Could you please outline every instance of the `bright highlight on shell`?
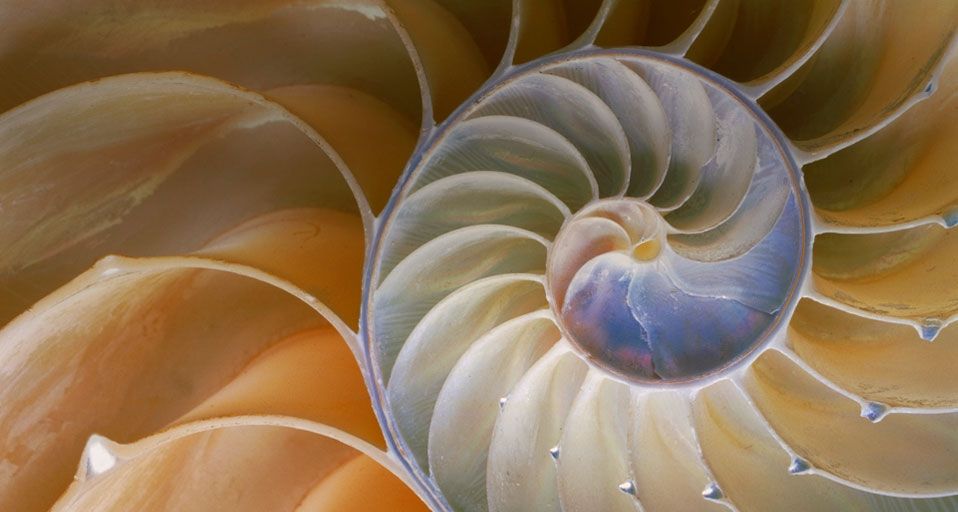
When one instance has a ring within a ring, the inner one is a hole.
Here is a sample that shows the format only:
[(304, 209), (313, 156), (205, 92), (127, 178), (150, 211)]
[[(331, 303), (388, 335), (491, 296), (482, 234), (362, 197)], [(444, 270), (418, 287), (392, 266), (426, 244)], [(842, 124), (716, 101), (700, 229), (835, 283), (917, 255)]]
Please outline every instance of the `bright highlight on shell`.
[(958, 511), (958, 266), (958, 37), (958, 3), (938, 0), (315, 0), (89, 1), (41, 0), (0, 5), (0, 369), (0, 510), (457, 511)]

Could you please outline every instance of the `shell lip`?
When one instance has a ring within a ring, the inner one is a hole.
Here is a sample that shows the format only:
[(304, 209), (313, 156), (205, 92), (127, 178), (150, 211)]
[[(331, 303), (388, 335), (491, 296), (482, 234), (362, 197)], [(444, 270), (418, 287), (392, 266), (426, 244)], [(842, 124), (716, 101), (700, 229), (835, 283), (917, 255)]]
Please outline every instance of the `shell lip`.
[[(373, 343), (374, 335), (370, 316), (373, 289), (379, 278), (378, 258), (382, 248), (383, 235), (388, 229), (400, 201), (407, 195), (413, 172), (455, 123), (462, 121), (476, 104), (502, 86), (520, 77), (555, 64), (594, 57), (635, 58), (656, 61), (689, 72), (733, 98), (752, 115), (762, 130), (775, 144), (788, 174), (800, 226), (801, 242), (797, 268), (781, 307), (760, 337), (764, 341), (753, 344), (750, 349), (723, 367), (692, 379), (658, 383), (654, 389), (678, 388), (694, 391), (726, 378), (736, 369), (747, 368), (780, 334), (797, 306), (811, 271), (811, 250), (814, 240), (810, 199), (792, 144), (771, 118), (753, 98), (738, 88), (739, 84), (713, 71), (681, 57), (639, 47), (607, 48), (591, 47), (546, 55), (517, 66), (508, 66), (497, 70), (486, 82), (443, 121), (430, 130), (424, 130), (387, 203), (375, 220), (366, 253), (363, 273), (358, 336), (362, 354), (362, 368), (376, 417), (380, 424), (389, 451), (397, 454), (403, 467), (411, 474), (421, 496), (432, 509), (452, 510), (436, 482), (420, 468), (391, 416), (382, 370)], [(635, 386), (636, 381), (602, 367), (602, 371), (619, 381)], [(595, 367), (594, 361), (586, 356), (585, 361)]]

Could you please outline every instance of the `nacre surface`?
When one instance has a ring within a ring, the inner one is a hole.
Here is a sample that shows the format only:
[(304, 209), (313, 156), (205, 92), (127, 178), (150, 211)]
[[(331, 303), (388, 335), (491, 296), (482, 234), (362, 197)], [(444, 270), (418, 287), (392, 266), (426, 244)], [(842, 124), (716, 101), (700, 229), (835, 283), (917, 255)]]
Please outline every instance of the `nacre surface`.
[(0, 510), (456, 511), (949, 511), (958, 509), (958, 266), (958, 144), (958, 3), (940, 0), (197, 0), (37, 0), (0, 2), (0, 409)]

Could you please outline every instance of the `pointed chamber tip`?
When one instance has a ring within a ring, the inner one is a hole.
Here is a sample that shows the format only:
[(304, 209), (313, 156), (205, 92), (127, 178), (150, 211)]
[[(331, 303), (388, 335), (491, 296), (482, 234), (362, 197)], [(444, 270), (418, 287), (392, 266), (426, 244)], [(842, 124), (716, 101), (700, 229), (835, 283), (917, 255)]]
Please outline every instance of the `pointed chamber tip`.
[(705, 488), (702, 493), (702, 496), (706, 499), (713, 501), (723, 500), (724, 494), (716, 482), (710, 482)]
[(791, 462), (788, 468), (788, 472), (793, 475), (799, 475), (806, 474), (810, 472), (811, 468), (810, 464), (805, 460), (797, 456), (792, 458)]
[(958, 225), (958, 206), (950, 209), (942, 214), (942, 219), (944, 224), (946, 228), (952, 228)]
[(865, 418), (874, 423), (876, 423), (880, 421), (887, 415), (888, 409), (884, 404), (873, 402), (868, 402), (862, 405), (861, 417)]
[(549, 449), (549, 453), (551, 457), (555, 460), (558, 460), (560, 456), (560, 449), (558, 445), (555, 446)]
[(618, 489), (622, 492), (631, 496), (636, 496), (636, 487), (633, 481), (629, 480), (618, 485)]
[(89, 438), (84, 451), (83, 459), (85, 466), (87, 477), (93, 477), (104, 473), (116, 466), (118, 459), (112, 448), (113, 442), (104, 437), (99, 435), (94, 434)]
[(926, 319), (919, 327), (919, 334), (922, 339), (929, 342), (934, 341), (940, 332), (943, 326), (942, 321), (935, 319)]

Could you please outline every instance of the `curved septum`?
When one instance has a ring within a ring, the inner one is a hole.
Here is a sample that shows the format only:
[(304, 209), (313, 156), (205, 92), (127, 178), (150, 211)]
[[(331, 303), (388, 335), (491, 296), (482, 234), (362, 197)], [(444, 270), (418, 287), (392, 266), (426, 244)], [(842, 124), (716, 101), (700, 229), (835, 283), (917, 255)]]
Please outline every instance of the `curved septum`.
[(808, 200), (788, 142), (760, 108), (722, 77), (686, 61), (640, 49), (583, 51), (545, 58), (511, 70), (483, 88), (435, 131), (419, 149), (387, 208), (371, 254), (366, 330), (376, 379), (384, 383), (401, 444), (446, 487), (459, 485), (443, 481), (443, 438), (433, 426), (445, 420), (473, 390), (478, 369), (500, 354), (515, 374), (496, 382), (481, 407), (500, 401), (532, 363), (552, 347), (562, 353), (565, 345), (613, 379), (640, 387), (702, 387), (748, 364), (774, 339), (794, 309), (810, 264), (811, 235)]
[[(549, 250), (545, 283), (550, 305), (562, 333), (587, 361), (620, 379), (636, 385), (685, 385), (715, 378), (740, 366), (770, 341), (780, 325), (779, 317), (787, 316), (802, 279), (809, 246), (805, 200), (798, 172), (777, 128), (747, 100), (737, 96), (716, 77), (680, 62), (634, 57), (618, 59), (646, 81), (662, 103), (671, 124), (669, 164), (657, 187), (644, 194), (625, 192), (593, 200), (565, 221)], [(637, 168), (633, 160), (632, 182), (656, 182), (654, 168)], [(573, 77), (592, 64), (578, 65), (573, 61), (557, 74)], [(676, 126), (684, 121), (710, 123), (706, 128)], [(710, 155), (695, 169), (695, 153)], [(636, 136), (626, 131), (635, 159)]]

